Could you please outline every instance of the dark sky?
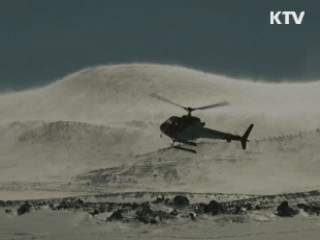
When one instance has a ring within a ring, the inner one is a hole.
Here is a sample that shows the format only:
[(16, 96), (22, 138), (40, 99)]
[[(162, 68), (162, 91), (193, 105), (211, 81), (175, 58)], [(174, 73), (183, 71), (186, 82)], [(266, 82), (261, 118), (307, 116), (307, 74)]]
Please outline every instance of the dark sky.
[[(211, 72), (237, 77), (248, 77), (259, 80), (274, 81), (288, 80), (292, 81), (320, 79), (320, 26), (320, 1), (314, 0), (265, 0), (158, 0), (119, 0), (115, 1), (101, 0), (53, 0), (0, 0), (0, 90), (17, 89), (45, 84), (67, 74), (85, 67), (103, 64), (139, 62), (149, 62), (182, 65)], [(269, 10), (284, 10), (307, 11), (302, 25), (269, 25)]]

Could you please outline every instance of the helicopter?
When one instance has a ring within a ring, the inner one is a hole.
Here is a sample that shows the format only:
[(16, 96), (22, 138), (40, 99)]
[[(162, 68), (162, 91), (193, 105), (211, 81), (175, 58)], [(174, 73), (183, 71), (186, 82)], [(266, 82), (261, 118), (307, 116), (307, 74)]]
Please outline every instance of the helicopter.
[(191, 115), (193, 111), (202, 110), (225, 106), (230, 104), (227, 102), (219, 102), (217, 103), (199, 107), (186, 107), (176, 103), (161, 96), (155, 94), (151, 94), (152, 97), (183, 109), (187, 111), (187, 115), (183, 115), (182, 117), (173, 116), (171, 117), (160, 125), (160, 131), (165, 135), (169, 137), (173, 141), (171, 145), (175, 148), (196, 153), (196, 151), (192, 149), (183, 147), (179, 145), (175, 146), (175, 142), (191, 146), (197, 146), (196, 140), (202, 138), (221, 140), (226, 140), (227, 142), (236, 141), (240, 142), (243, 150), (245, 150), (248, 142), (249, 142), (248, 138), (255, 124), (250, 124), (246, 131), (242, 136), (216, 130), (205, 127), (205, 122), (202, 122), (200, 118)]

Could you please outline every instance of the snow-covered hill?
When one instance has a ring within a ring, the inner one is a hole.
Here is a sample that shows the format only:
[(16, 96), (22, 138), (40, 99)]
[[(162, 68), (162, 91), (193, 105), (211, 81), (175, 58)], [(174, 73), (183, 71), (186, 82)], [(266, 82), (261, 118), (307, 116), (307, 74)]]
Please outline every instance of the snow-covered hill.
[[(320, 82), (288, 84), (289, 83), (271, 84), (229, 78), (176, 66), (149, 64), (126, 64), (88, 68), (72, 74), (47, 86), (34, 89), (0, 95), (0, 183), (11, 182), (71, 182), (83, 189), (87, 186), (92, 189), (103, 188), (107, 191), (122, 190), (163, 190), (206, 192), (218, 191), (223, 192), (269, 193), (283, 191), (308, 190), (319, 188), (320, 152), (319, 147), (320, 109), (317, 105), (320, 101)], [(247, 151), (242, 151), (238, 143), (212, 142), (204, 142), (198, 146), (198, 155), (166, 148), (170, 142), (167, 138), (159, 138), (159, 124), (173, 115), (183, 115), (183, 111), (151, 97), (155, 93), (184, 105), (196, 106), (225, 100), (231, 102), (230, 106), (194, 113), (205, 121), (208, 127), (242, 134), (251, 122), (255, 125)]]
[(255, 136), (264, 137), (296, 132), (302, 129), (306, 130), (320, 127), (318, 119), (320, 112), (318, 107), (319, 99), (320, 82), (289, 84), (285, 83), (277, 84), (261, 83), (244, 80), (238, 80), (185, 68), (184, 67), (149, 64), (127, 64), (125, 65), (113, 65), (88, 68), (72, 74), (45, 87), (13, 93), (9, 93), (0, 95), (0, 122), (27, 121), (41, 120), (46, 121), (72, 121), (104, 124), (109, 122), (148, 121), (161, 122), (173, 114), (177, 115), (184, 114), (181, 110), (152, 98), (148, 95), (155, 93), (161, 95), (181, 104), (195, 106), (225, 100), (229, 101), (231, 105), (223, 108), (197, 113), (214, 127), (228, 129), (242, 132), (251, 120), (256, 123)]
[(262, 194), (289, 191), (297, 191), (319, 189), (320, 185), (319, 179), (320, 163), (319, 151), (320, 131), (316, 131), (293, 136), (286, 136), (251, 142), (249, 151), (241, 151), (241, 147), (237, 144), (231, 145), (225, 142), (211, 143), (202, 143), (198, 145), (198, 155), (190, 155), (190, 153), (169, 148), (145, 154), (134, 156), (132, 160), (120, 166), (90, 171), (77, 177), (77, 179), (83, 181), (93, 187), (106, 187), (125, 191), (129, 189), (136, 191), (176, 191), (199, 192), (222, 192)]

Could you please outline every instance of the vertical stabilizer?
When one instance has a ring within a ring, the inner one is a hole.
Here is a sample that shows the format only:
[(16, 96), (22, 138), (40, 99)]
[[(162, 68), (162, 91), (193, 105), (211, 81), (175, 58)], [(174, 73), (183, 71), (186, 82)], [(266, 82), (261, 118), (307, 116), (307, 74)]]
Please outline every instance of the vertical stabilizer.
[(248, 128), (244, 134), (241, 138), (241, 144), (244, 151), (246, 148), (246, 143), (249, 142), (248, 138), (254, 126), (254, 124), (251, 124)]

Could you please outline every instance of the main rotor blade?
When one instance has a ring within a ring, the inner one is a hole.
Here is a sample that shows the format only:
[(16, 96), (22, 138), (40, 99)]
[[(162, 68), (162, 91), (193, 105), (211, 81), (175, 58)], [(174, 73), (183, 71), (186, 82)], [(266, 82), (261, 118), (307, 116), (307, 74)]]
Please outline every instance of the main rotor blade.
[(158, 99), (168, 103), (174, 105), (183, 109), (185, 109), (185, 107), (174, 102), (172, 102), (172, 101), (158, 95), (154, 94), (150, 94), (150, 96), (151, 96)]
[(220, 102), (218, 103), (217, 103), (209, 105), (199, 107), (193, 108), (191, 109), (196, 110), (201, 110), (213, 108), (225, 106), (229, 105), (229, 103), (227, 102)]

